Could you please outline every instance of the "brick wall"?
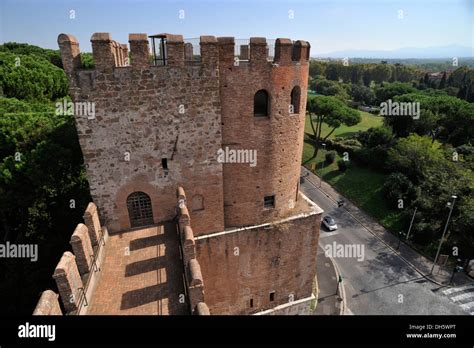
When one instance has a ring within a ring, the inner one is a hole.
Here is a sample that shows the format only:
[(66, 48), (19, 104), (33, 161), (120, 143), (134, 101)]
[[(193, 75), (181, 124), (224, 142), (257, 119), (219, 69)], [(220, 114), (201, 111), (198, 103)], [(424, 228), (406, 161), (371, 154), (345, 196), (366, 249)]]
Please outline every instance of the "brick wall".
[[(197, 258), (201, 266), (202, 274), (206, 284), (206, 303), (213, 314), (248, 314), (257, 312), (311, 296), (314, 279), (316, 275), (316, 252), (318, 247), (320, 220), (322, 212), (319, 207), (311, 208), (311, 212), (273, 224), (252, 227), (205, 236), (197, 237), (196, 242)], [(274, 292), (274, 300), (270, 301), (270, 292)], [(254, 304), (251, 308), (251, 299)]]
[(179, 187), (177, 191), (177, 205), (178, 215), (177, 219), (181, 252), (185, 276), (185, 282), (191, 313), (198, 315), (209, 315), (209, 309), (205, 303), (204, 290), (204, 282), (200, 265), (196, 257), (196, 247), (194, 234), (191, 225), (191, 221), (186, 204), (185, 198), (186, 196), (183, 188)]
[[(250, 62), (240, 62), (236, 67), (233, 60), (234, 45), (232, 38), (220, 38), (220, 88), (222, 116), (222, 146), (234, 149), (251, 149), (257, 151), (257, 164), (254, 168), (246, 164), (223, 164), (224, 182), (225, 227), (257, 224), (274, 220), (291, 212), (297, 196), (297, 186), (299, 180), (304, 131), (306, 98), (308, 78), (308, 62), (305, 57), (295, 61), (291, 57), (295, 46), (289, 39), (278, 39), (276, 47), (276, 57), (274, 62), (267, 61), (266, 42), (264, 38), (250, 38)], [(270, 100), (270, 117), (253, 117), (254, 94), (262, 88), (268, 92)], [(297, 85), (301, 88), (300, 112), (291, 114), (289, 107), (291, 90)], [(263, 209), (264, 196), (275, 195), (275, 209)], [(287, 44), (287, 50), (283, 50), (279, 45), (282, 40)]]

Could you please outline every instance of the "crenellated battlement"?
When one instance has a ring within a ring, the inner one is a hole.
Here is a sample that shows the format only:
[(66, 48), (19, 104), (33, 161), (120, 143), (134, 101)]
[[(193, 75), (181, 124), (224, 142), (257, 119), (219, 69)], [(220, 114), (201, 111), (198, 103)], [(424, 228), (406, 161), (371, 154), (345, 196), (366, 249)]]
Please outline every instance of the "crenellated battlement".
[[(231, 67), (230, 66), (249, 66), (272, 64), (282, 66), (294, 65), (308, 62), (310, 45), (307, 41), (295, 41), (285, 38), (277, 38), (271, 48), (265, 37), (251, 37), (248, 44), (236, 44), (236, 40), (232, 37), (201, 36), (198, 43), (183, 39), (183, 35), (167, 34), (160, 34), (149, 36), (144, 33), (129, 33), (129, 44), (122, 44), (113, 40), (110, 33), (94, 33), (91, 38), (93, 55), (96, 70), (103, 73), (112, 72), (114, 68), (126, 67), (144, 69), (153, 66), (170, 67), (175, 68), (198, 65), (214, 67), (219, 65)], [(74, 71), (82, 68), (80, 57), (79, 43), (74, 36), (66, 34), (59, 34), (58, 41), (66, 73), (70, 76), (74, 76)], [(195, 47), (199, 44), (199, 50)]]

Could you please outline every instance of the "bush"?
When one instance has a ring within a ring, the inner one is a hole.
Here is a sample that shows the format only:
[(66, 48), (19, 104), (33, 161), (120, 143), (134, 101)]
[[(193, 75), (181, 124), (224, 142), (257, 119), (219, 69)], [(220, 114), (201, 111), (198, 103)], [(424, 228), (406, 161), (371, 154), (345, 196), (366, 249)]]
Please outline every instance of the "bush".
[(417, 192), (415, 187), (411, 181), (407, 177), (401, 173), (395, 172), (397, 173), (393, 173), (388, 177), (383, 186), (382, 191), (385, 197), (389, 201), (389, 206), (393, 208), (397, 208), (398, 204), (398, 200), (401, 199), (404, 201), (404, 205), (407, 206), (417, 198)]
[(346, 152), (350, 153), (348, 154), (353, 154), (354, 152), (362, 147), (362, 145), (359, 141), (355, 139), (336, 138), (333, 140), (329, 140), (329, 139), (326, 141), (332, 148), (341, 153)]
[(336, 157), (336, 153), (335, 151), (331, 151), (326, 153), (325, 158), (327, 164), (332, 164), (334, 161)]
[(456, 149), (456, 151), (460, 154), (467, 155), (465, 156), (470, 156), (474, 155), (474, 146), (469, 146), (471, 145), (463, 144), (465, 145), (458, 146)]
[(337, 163), (339, 171), (344, 172), (346, 171), (349, 165), (349, 161), (346, 161), (342, 159), (341, 159), (337, 161)]
[(379, 145), (385, 146), (389, 146), (393, 145), (394, 141), (394, 136), (392, 132), (389, 128), (383, 126), (381, 127), (373, 127), (364, 132), (359, 132), (357, 135), (357, 139), (365, 146), (371, 148), (375, 147)]

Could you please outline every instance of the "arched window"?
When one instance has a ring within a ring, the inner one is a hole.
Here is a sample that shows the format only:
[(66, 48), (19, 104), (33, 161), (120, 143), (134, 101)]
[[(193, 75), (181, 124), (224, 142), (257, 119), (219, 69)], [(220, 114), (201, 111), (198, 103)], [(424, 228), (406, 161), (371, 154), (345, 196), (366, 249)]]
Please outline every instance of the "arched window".
[(197, 194), (192, 197), (192, 211), (197, 211), (204, 210), (204, 199), (202, 195)]
[(130, 223), (131, 227), (135, 227), (151, 225), (153, 224), (153, 216), (151, 203), (151, 199), (146, 193), (142, 192), (133, 192), (128, 196), (127, 201), (127, 207), (129, 215)]
[(301, 91), (299, 86), (296, 86), (292, 89), (291, 94), (291, 100), (290, 113), (297, 114), (301, 113), (300, 112), (300, 105)]
[(269, 116), (269, 97), (267, 91), (263, 90), (260, 90), (255, 94), (254, 99), (254, 116), (257, 117), (262, 117)]

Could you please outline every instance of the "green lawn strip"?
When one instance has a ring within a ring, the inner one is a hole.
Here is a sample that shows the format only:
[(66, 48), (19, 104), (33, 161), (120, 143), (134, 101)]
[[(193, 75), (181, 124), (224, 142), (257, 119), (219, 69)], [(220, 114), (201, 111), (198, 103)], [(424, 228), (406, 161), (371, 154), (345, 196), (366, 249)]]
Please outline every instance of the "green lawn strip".
[[(349, 127), (344, 125), (335, 130), (333, 134), (329, 138), (331, 139), (335, 137), (347, 137), (357, 133), (359, 131), (364, 131), (372, 127), (377, 127), (382, 125), (383, 121), (382, 117), (373, 115), (369, 113), (359, 110), (362, 119), (360, 123), (354, 126)], [(305, 125), (305, 132), (310, 134), (314, 134), (313, 133), (310, 123), (309, 117), (307, 115)], [(323, 123), (322, 132), (322, 137), (329, 133), (331, 129), (327, 125)]]
[[(323, 174), (323, 179), (331, 185), (343, 195), (352, 201), (361, 209), (373, 217), (386, 228), (395, 233), (405, 228), (401, 218), (401, 213), (388, 208), (385, 202), (382, 191), (382, 187), (388, 175), (370, 170), (354, 163), (344, 172), (339, 172), (336, 161), (342, 158), (338, 154), (333, 164), (323, 163), (326, 151), (320, 150), (316, 159), (304, 164), (306, 168), (311, 169), (311, 164), (316, 161), (316, 175)], [(313, 147), (305, 142), (303, 152), (303, 163), (313, 155)]]

